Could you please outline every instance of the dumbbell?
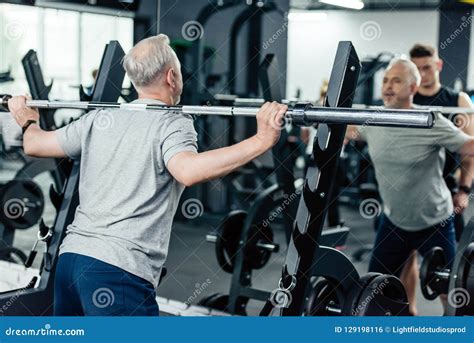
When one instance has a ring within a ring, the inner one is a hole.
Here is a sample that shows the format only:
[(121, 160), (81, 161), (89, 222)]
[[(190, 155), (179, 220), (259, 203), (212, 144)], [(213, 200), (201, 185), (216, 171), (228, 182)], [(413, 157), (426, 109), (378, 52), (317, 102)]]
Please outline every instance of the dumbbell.
[(241, 241), (241, 237), (247, 215), (247, 211), (237, 210), (229, 213), (220, 224), (215, 233), (206, 235), (206, 242), (215, 243), (216, 256), (219, 264), (226, 272), (232, 273), (234, 268), (235, 258), (240, 248), (245, 249), (245, 258), (246, 266), (252, 269), (259, 269), (267, 264), (272, 254), (279, 251), (279, 245), (273, 242), (273, 231), (269, 225), (252, 225), (248, 234), (249, 240), (246, 242)]
[(456, 270), (452, 270), (446, 267), (447, 263), (443, 248), (437, 247), (432, 248), (423, 259), (420, 270), (420, 280), (422, 293), (426, 299), (433, 300), (441, 294), (449, 294), (449, 284), (452, 272), (456, 273), (454, 276), (461, 288), (466, 290), (470, 296), (474, 296), (474, 272), (473, 268), (474, 264), (474, 243), (470, 243), (466, 247), (463, 252), (461, 260)]
[(404, 287), (400, 280), (394, 276), (377, 273), (368, 273), (355, 282), (347, 289), (343, 289), (341, 285), (335, 280), (322, 277), (317, 278), (312, 281), (312, 287), (307, 300), (304, 312), (304, 316), (396, 316), (408, 314), (408, 302), (406, 292)]

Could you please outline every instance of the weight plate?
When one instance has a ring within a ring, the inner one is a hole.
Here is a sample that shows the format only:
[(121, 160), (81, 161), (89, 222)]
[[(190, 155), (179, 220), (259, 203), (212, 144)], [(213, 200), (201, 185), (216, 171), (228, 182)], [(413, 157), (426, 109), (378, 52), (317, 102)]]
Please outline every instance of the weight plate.
[(13, 180), (1, 187), (0, 204), (0, 220), (6, 227), (14, 229), (26, 229), (38, 223), (43, 213), (44, 207), (44, 197), (40, 187), (33, 181), (28, 180)]
[(244, 250), (244, 262), (246, 268), (259, 269), (267, 264), (271, 256), (272, 251), (259, 247), (258, 244), (273, 243), (273, 231), (269, 225), (252, 225), (248, 234), (248, 239), (246, 243), (241, 245), (239, 244), (247, 215), (247, 211), (238, 210), (230, 212), (226, 218), (222, 221), (217, 230), (216, 248), (216, 256), (219, 264), (223, 270), (229, 273), (233, 272), (236, 257), (240, 245)]
[(216, 256), (219, 264), (223, 270), (229, 273), (232, 273), (241, 235), (247, 213), (246, 211), (238, 210), (229, 213), (220, 224), (217, 230), (217, 237), (215, 245)]
[(246, 252), (246, 262), (250, 268), (255, 269), (261, 269), (267, 264), (270, 259), (272, 252), (269, 250), (264, 249), (257, 246), (258, 243), (264, 243), (273, 244), (273, 231), (270, 225), (254, 225), (250, 228), (249, 239), (245, 246)]
[(305, 306), (304, 315), (307, 316), (336, 316), (341, 314), (334, 311), (342, 309), (341, 303), (343, 296), (339, 291), (336, 283), (324, 278), (318, 278), (313, 284), (308, 301)]
[(456, 281), (460, 283), (455, 286), (458, 287), (467, 288), (467, 282), (469, 278), (469, 274), (471, 267), (474, 263), (474, 243), (471, 243), (464, 249), (462, 257), (458, 266)]
[(404, 287), (400, 280), (394, 276), (380, 274), (374, 277), (370, 276), (361, 283), (363, 288), (357, 300), (353, 305), (353, 311), (352, 315), (363, 316), (391, 316), (408, 315), (408, 302), (406, 292)]
[(427, 254), (423, 259), (420, 269), (420, 284), (422, 293), (427, 300), (433, 300), (440, 294), (447, 293), (447, 290), (443, 289), (443, 284), (440, 279), (436, 276), (435, 272), (442, 271), (446, 264), (446, 258), (443, 249), (439, 247), (433, 247)]
[(14, 247), (2, 247), (4, 248), (0, 248), (0, 259), (9, 262), (21, 264), (25, 264), (28, 258), (26, 254), (22, 251), (21, 250)]

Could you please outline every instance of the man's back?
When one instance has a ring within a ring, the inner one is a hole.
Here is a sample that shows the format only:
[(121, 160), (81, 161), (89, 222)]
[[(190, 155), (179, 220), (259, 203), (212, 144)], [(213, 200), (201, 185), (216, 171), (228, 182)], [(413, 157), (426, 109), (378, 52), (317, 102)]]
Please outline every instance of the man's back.
[[(61, 247), (61, 253), (70, 252), (90, 256), (121, 268), (149, 281), (156, 287), (158, 281), (161, 267), (165, 259), (169, 241), (171, 224), (184, 186), (180, 184), (171, 176), (166, 168), (166, 164), (173, 155), (179, 152), (197, 150), (196, 135), (191, 118), (175, 113), (162, 114), (150, 111), (135, 111), (127, 110), (107, 111), (92, 111), (70, 126), (58, 131), (58, 138), (66, 153), (73, 158), (81, 157), (81, 170), (79, 190), (80, 202), (74, 221), (68, 228), (68, 233)], [(147, 100), (138, 102), (152, 103), (155, 101)]]

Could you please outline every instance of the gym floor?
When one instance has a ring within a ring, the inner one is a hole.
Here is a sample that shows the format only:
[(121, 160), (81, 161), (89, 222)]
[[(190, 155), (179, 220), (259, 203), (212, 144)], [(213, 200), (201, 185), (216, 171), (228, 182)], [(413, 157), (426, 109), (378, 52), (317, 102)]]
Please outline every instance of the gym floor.
[[(214, 245), (206, 242), (205, 236), (217, 226), (221, 218), (215, 216), (211, 218), (203, 213), (203, 217), (185, 222), (175, 222), (173, 227), (169, 253), (166, 264), (167, 274), (157, 292), (158, 296), (195, 304), (204, 296), (217, 292), (225, 294), (229, 292), (231, 274), (226, 273), (218, 266), (214, 251)], [(341, 216), (351, 229), (344, 252), (349, 256), (360, 247), (373, 242), (374, 238), (373, 224), (371, 220), (362, 218), (357, 207), (340, 206)], [(264, 290), (271, 291), (277, 287), (286, 251), (285, 239), (282, 227), (275, 226), (275, 239), (281, 248), (279, 253), (273, 254), (269, 264), (262, 269), (254, 271), (252, 277), (254, 287)], [(35, 181), (41, 186), (46, 198), (44, 218), (46, 224), (50, 225), (54, 222), (55, 211), (47, 196), (49, 187), (52, 181), (46, 173), (37, 177)], [(35, 241), (37, 227), (15, 232), (14, 246), (28, 253)], [(437, 316), (442, 315), (442, 308), (439, 300), (431, 301), (425, 300), (418, 288), (418, 307), (419, 315), (430, 316)], [(20, 167), (21, 163), (0, 158), (0, 183), (8, 181)], [(370, 254), (366, 254), (361, 262), (354, 262), (360, 274), (367, 272)], [(248, 315), (257, 315), (263, 303), (252, 300), (247, 308)], [(37, 263), (33, 267), (38, 268), (40, 259), (36, 259)], [(472, 208), (468, 208), (468, 213), (472, 212)]]

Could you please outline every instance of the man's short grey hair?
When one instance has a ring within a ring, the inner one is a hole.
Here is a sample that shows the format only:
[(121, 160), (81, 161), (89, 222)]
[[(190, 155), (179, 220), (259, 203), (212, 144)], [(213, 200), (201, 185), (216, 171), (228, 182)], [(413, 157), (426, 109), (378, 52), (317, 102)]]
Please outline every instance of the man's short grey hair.
[(159, 78), (169, 65), (173, 65), (177, 61), (177, 57), (170, 45), (170, 41), (167, 35), (159, 34), (159, 35), (147, 38), (136, 44), (126, 55), (123, 59), (123, 65), (126, 72), (135, 87), (145, 87), (151, 84), (158, 78)]
[(416, 83), (418, 87), (421, 83), (421, 76), (417, 67), (413, 62), (405, 58), (395, 58), (390, 61), (390, 62), (387, 68), (388, 71), (391, 67), (392, 67), (400, 64), (404, 66), (409, 72), (412, 78), (412, 82)]

